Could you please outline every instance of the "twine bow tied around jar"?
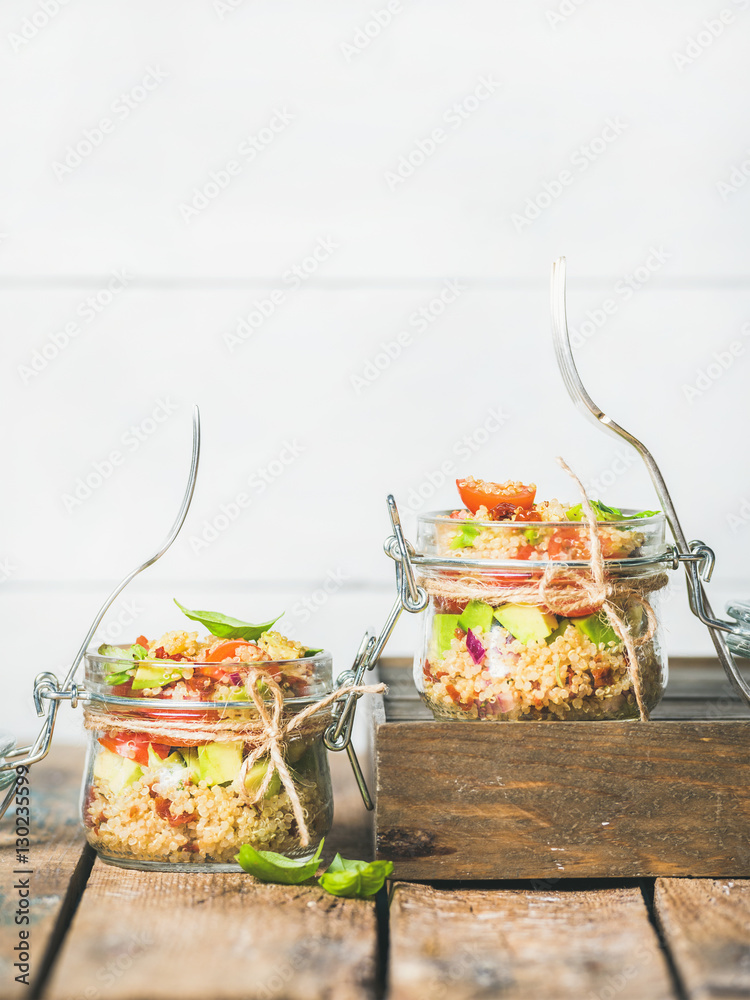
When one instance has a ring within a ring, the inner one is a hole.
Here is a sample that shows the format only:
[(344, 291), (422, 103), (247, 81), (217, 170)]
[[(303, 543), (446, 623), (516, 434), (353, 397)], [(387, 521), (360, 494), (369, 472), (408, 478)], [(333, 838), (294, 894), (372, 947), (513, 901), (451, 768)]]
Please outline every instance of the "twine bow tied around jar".
[[(648, 721), (649, 715), (637, 650), (653, 638), (657, 628), (657, 617), (646, 595), (663, 588), (668, 580), (666, 573), (660, 572), (648, 574), (626, 583), (622, 577), (612, 580), (607, 577), (596, 515), (582, 483), (561, 457), (557, 457), (558, 463), (577, 485), (581, 496), (583, 515), (588, 528), (590, 559), (581, 567), (562, 566), (550, 560), (538, 581), (508, 586), (488, 584), (471, 575), (423, 579), (422, 584), (433, 595), (450, 599), (477, 599), (490, 602), (542, 605), (552, 613), (564, 617), (589, 614), (593, 611), (601, 611), (624, 646), (626, 663), (641, 721)], [(615, 602), (631, 601), (641, 606), (646, 617), (645, 630), (636, 638)]]
[[(299, 832), (300, 846), (308, 847), (310, 835), (298, 792), (284, 756), (284, 750), (290, 739), (322, 735), (332, 720), (332, 712), (325, 712), (338, 700), (350, 694), (379, 694), (386, 690), (385, 684), (341, 686), (323, 698), (306, 706), (296, 713), (284, 719), (284, 696), (278, 683), (267, 674), (257, 671), (248, 676), (246, 688), (258, 715), (252, 719), (222, 718), (212, 721), (191, 721), (146, 718), (143, 714), (116, 714), (92, 705), (87, 706), (84, 713), (84, 726), (91, 730), (120, 731), (146, 735), (155, 743), (197, 745), (202, 742), (229, 742), (241, 740), (252, 747), (235, 777), (231, 787), (251, 806), (263, 799), (276, 772), (288, 795)], [(269, 763), (262, 781), (251, 793), (246, 786), (247, 771), (261, 758), (267, 758)], [(273, 696), (270, 710), (259, 690), (261, 682)], [(201, 712), (200, 703), (180, 702), (181, 707), (196, 706), (197, 713)]]

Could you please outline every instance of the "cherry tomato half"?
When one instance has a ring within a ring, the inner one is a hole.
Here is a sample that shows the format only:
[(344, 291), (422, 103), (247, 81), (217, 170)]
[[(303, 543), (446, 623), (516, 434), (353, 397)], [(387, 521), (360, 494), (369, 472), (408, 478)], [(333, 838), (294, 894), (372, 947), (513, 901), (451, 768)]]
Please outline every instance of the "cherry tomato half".
[(237, 650), (241, 647), (251, 645), (246, 641), (229, 641), (222, 643), (205, 656), (206, 661), (211, 662), (220, 662), (228, 660), (237, 655)]
[(528, 510), (533, 506), (536, 493), (536, 486), (509, 481), (502, 483), (489, 482), (470, 478), (455, 481), (462, 501), (466, 507), (473, 515), (482, 505), (491, 510), (503, 502)]
[(99, 738), (99, 743), (107, 749), (125, 758), (135, 760), (140, 766), (148, 766), (149, 760), (148, 749), (150, 745), (154, 753), (162, 759), (168, 757), (170, 746), (151, 742), (148, 736), (141, 734), (136, 734), (123, 731), (121, 732), (113, 732), (108, 735)]

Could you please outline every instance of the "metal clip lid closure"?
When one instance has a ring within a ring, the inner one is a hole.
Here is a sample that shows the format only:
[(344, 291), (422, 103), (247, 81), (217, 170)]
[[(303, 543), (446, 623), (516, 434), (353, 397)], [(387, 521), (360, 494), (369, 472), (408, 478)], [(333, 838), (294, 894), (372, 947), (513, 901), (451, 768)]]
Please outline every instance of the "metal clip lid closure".
[[(385, 553), (395, 561), (397, 597), (383, 626), (377, 637), (365, 632), (351, 669), (341, 674), (336, 681), (339, 686), (348, 685), (360, 686), (366, 672), (374, 668), (388, 641), (402, 612), (418, 613), (424, 610), (428, 603), (428, 595), (424, 589), (417, 586), (411, 559), (414, 554), (414, 549), (405, 538), (394, 496), (389, 495), (387, 499), (388, 509), (393, 533), (384, 544)], [(346, 751), (366, 808), (372, 811), (373, 803), (367, 785), (351, 741), (357, 700), (361, 695), (353, 691), (334, 710), (334, 719), (324, 737), (324, 744), (331, 751)]]
[(176, 539), (184, 523), (193, 497), (197, 476), (200, 452), (200, 416), (197, 405), (193, 412), (193, 434), (191, 464), (187, 485), (177, 516), (167, 536), (159, 549), (149, 558), (125, 576), (109, 595), (97, 613), (62, 683), (54, 674), (47, 672), (39, 674), (35, 680), (34, 699), (37, 714), (44, 717), (44, 722), (36, 741), (32, 744), (18, 748), (4, 750), (0, 742), (0, 789), (4, 788), (7, 774), (12, 775), (9, 789), (0, 807), (0, 819), (4, 815), (12, 799), (15, 786), (15, 769), (23, 766), (27, 767), (40, 761), (47, 755), (51, 744), (58, 708), (61, 701), (68, 699), (75, 708), (79, 701), (86, 701), (86, 691), (74, 683), (73, 679), (102, 620), (116, 598), (133, 579), (163, 556)]

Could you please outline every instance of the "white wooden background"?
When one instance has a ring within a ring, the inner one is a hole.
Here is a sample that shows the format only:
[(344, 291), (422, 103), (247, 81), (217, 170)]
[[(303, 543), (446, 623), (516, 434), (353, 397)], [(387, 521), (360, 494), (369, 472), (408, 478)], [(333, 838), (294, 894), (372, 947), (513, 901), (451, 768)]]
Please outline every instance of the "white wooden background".
[[(180, 543), (116, 606), (102, 634), (115, 640), (182, 624), (171, 599), (259, 620), (285, 609), (285, 628), (312, 644), (330, 646), (343, 669), (366, 626), (379, 626), (392, 599), (392, 567), (380, 548), (388, 529), (384, 496), (393, 490), (406, 513), (452, 505), (456, 475), (534, 479), (542, 496), (571, 494), (553, 456), (563, 454), (599, 497), (618, 506), (656, 504), (647, 476), (624, 446), (588, 425), (568, 402), (555, 369), (549, 336), (548, 275), (553, 257), (568, 255), (570, 316), (583, 375), (598, 403), (649, 443), (670, 483), (687, 532), (716, 546), (715, 604), (748, 594), (750, 479), (746, 458), (750, 316), (748, 2), (597, 0), (368, 0), (207, 0), (19, 1), (0, 10), (2, 156), (0, 160), (0, 315), (5, 349), (0, 386), (4, 431), (0, 592), (4, 617), (2, 726), (27, 735), (35, 724), (29, 691), (36, 671), (64, 669), (109, 585), (154, 548), (171, 521), (188, 468), (191, 406), (201, 404), (205, 448), (194, 506)], [(667, 608), (667, 646), (675, 654), (707, 653), (712, 647), (678, 590)], [(416, 640), (417, 622), (400, 625), (390, 652), (408, 654)], [(79, 719), (63, 711), (62, 736), (77, 739)]]

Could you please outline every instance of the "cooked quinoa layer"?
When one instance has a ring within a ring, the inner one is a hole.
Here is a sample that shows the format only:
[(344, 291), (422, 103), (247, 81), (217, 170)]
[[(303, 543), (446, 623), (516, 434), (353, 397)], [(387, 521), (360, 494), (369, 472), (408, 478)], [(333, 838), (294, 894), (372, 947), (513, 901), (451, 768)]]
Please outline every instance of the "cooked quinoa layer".
[[(218, 785), (208, 787), (205, 782), (170, 791), (168, 800), (153, 795), (153, 776), (146, 772), (143, 777), (113, 796), (106, 782), (93, 781), (84, 816), (89, 841), (98, 852), (114, 859), (172, 863), (233, 862), (242, 844), (250, 844), (257, 849), (288, 853), (299, 852), (299, 837), (288, 794), (284, 791), (250, 806), (232, 788)], [(317, 783), (312, 780), (296, 784), (313, 843), (326, 833), (329, 808)]]
[[(638, 717), (638, 709), (622, 643), (596, 644), (570, 623), (554, 641), (523, 644), (503, 629), (493, 629), (488, 636), (480, 629), (471, 630), (489, 651), (481, 664), (476, 664), (467, 648), (466, 636), (455, 635), (442, 657), (433, 648), (423, 665), (424, 699), (438, 717), (464, 719), (495, 719), (499, 721), (540, 720), (574, 720)], [(646, 704), (650, 709), (658, 702), (663, 690), (660, 666), (653, 643), (647, 643), (638, 650)]]
[[(437, 555), (461, 559), (521, 560), (538, 561), (561, 560), (589, 560), (591, 555), (587, 524), (574, 522), (560, 524), (539, 522), (521, 523), (511, 521), (481, 522), (482, 508), (473, 518), (467, 510), (462, 518), (447, 518), (436, 526)], [(598, 531), (604, 558), (627, 558), (637, 554), (645, 539), (644, 533), (634, 529), (621, 530), (599, 522)]]

